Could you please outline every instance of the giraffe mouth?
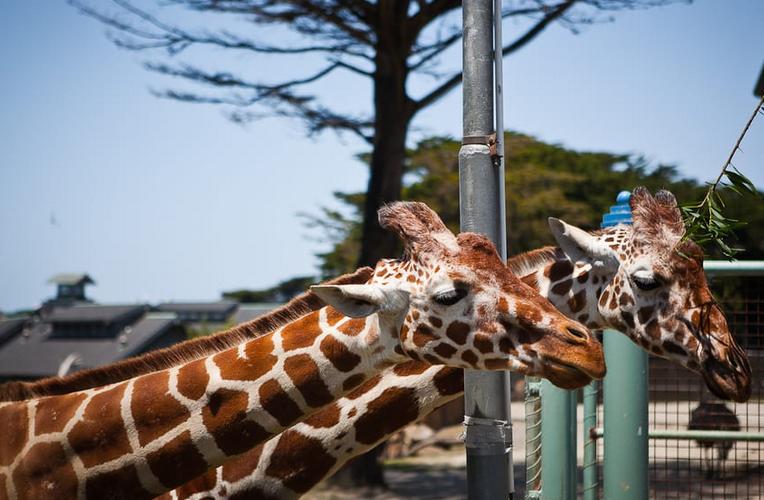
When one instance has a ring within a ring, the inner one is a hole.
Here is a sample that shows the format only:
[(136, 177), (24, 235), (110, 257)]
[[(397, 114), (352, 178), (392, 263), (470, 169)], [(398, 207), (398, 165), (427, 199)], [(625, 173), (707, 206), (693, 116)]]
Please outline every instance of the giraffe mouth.
[(558, 387), (569, 390), (583, 387), (589, 384), (595, 377), (588, 374), (583, 370), (577, 366), (562, 362), (555, 361), (545, 364), (543, 376), (548, 379), (551, 383)]
[(701, 373), (708, 388), (713, 394), (723, 400), (732, 400), (738, 402), (745, 402), (750, 398), (751, 392), (751, 381), (750, 376), (746, 376), (713, 358), (709, 358), (703, 365)]

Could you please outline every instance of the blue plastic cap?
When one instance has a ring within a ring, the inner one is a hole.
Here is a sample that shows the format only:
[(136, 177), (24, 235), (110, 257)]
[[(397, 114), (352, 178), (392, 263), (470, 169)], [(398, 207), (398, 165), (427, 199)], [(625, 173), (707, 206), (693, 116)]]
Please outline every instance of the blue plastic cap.
[(633, 222), (629, 201), (631, 197), (631, 192), (627, 191), (620, 191), (616, 198), (616, 205), (610, 206), (610, 212), (602, 216), (601, 228), (612, 227), (620, 223), (623, 224), (632, 224)]

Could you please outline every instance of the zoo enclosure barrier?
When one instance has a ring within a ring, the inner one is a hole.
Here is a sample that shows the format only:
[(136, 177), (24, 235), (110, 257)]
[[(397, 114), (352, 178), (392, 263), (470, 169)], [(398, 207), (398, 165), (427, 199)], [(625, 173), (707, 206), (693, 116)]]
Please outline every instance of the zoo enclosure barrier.
[[(605, 332), (605, 349), (609, 364), (605, 385), (613, 382), (613, 373), (620, 384), (612, 388), (628, 399), (644, 390), (647, 395), (644, 410), (649, 422), (644, 433), (634, 427), (628, 436), (608, 434), (608, 404), (612, 405), (611, 393), (601, 391), (598, 382), (586, 387), (580, 396), (571, 390), (569, 412), (546, 408), (545, 388), (532, 379), (526, 383), (526, 485), (525, 498), (561, 500), (579, 497), (588, 500), (603, 498), (764, 498), (764, 406), (762, 402), (764, 367), (764, 261), (707, 261), (704, 266), (712, 290), (722, 307), (735, 338), (748, 355), (752, 370), (752, 395), (747, 403), (722, 402), (710, 393), (699, 375), (661, 358), (651, 357), (644, 373), (627, 370), (630, 363), (613, 363), (607, 352), (612, 346), (609, 337), (627, 339), (617, 332)], [(573, 485), (554, 483), (545, 488), (542, 479), (544, 468), (541, 451), (545, 447), (543, 457), (554, 457), (561, 462), (552, 464), (553, 470), (562, 471), (562, 479), (573, 477)], [(639, 442), (646, 451), (641, 463), (618, 443), (623, 439)], [(580, 399), (583, 403), (583, 424), (577, 429), (583, 436), (583, 454), (577, 453), (575, 410)], [(550, 428), (552, 436), (573, 435), (557, 442), (544, 436)], [(614, 470), (609, 464), (614, 462), (620, 467), (627, 463), (628, 470)], [(577, 473), (581, 463), (582, 475)], [(618, 405), (619, 414), (625, 411)]]

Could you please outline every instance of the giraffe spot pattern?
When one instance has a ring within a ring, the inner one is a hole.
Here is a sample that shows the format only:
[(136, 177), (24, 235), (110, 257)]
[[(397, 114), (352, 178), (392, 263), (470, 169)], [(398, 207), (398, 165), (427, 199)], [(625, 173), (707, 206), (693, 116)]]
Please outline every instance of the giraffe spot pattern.
[(446, 331), (446, 336), (458, 345), (462, 345), (466, 342), (467, 336), (470, 330), (469, 325), (459, 321), (453, 321), (448, 327)]
[(338, 424), (340, 419), (340, 409), (338, 404), (336, 402), (323, 408), (306, 419), (302, 422), (314, 428), (330, 428)]
[(303, 413), (295, 401), (289, 396), (275, 379), (270, 379), (261, 385), (258, 390), (260, 405), (279, 422), (281, 426), (286, 427), (296, 421)]
[(457, 349), (449, 344), (445, 343), (446, 342), (441, 342), (433, 349), (435, 353), (439, 356), (444, 359), (450, 359), (457, 351)]
[(376, 398), (368, 403), (366, 413), (359, 417), (354, 424), (357, 441), (363, 444), (373, 444), (387, 435), (413, 421), (418, 417), (418, 402), (413, 388), (406, 388), (392, 387), (386, 389)]
[(329, 306), (326, 309), (326, 320), (329, 325), (333, 326), (346, 317), (346, 316), (333, 307)]
[(0, 408), (0, 420), (3, 424), (2, 437), (2, 445), (0, 445), (0, 466), (6, 466), (11, 464), (24, 447), (28, 433), (28, 420), (26, 403), (13, 403)]
[(443, 396), (448, 396), (458, 394), (464, 390), (464, 382), (463, 371), (460, 369), (444, 367), (433, 376), (433, 383), (439, 394)]
[(645, 324), (648, 322), (653, 315), (654, 311), (654, 306), (646, 306), (641, 308), (640, 308), (638, 312), (638, 316), (640, 323)]
[(358, 386), (345, 396), (348, 399), (353, 400), (357, 399), (375, 387), (380, 383), (382, 379), (382, 375), (378, 373)]
[(478, 356), (472, 351), (468, 349), (463, 352), (461, 356), (462, 360), (474, 367), (475, 366), (476, 366), (478, 360)]
[(330, 335), (324, 338), (320, 344), (320, 349), (323, 355), (341, 372), (349, 372), (355, 368), (361, 361), (361, 357), (349, 350), (347, 346)]
[(151, 470), (160, 481), (168, 488), (173, 488), (182, 484), (187, 481), (189, 477), (195, 477), (204, 473), (208, 468), (207, 463), (193, 444), (190, 431), (184, 431), (157, 450), (147, 455), (146, 460)]
[[(62, 431), (86, 397), (84, 393), (75, 393), (71, 394), (39, 399), (37, 403), (35, 419), (35, 434), (38, 435)], [(2, 410), (0, 410), (0, 421), (7, 422), (1, 415)]]
[(135, 381), (132, 392), (131, 411), (133, 419), (138, 436), (140, 445), (144, 446), (177, 426), (189, 418), (191, 412), (168, 393), (169, 372), (159, 372), (140, 377)]
[(248, 342), (245, 349), (247, 359), (243, 359), (238, 356), (238, 348), (229, 349), (218, 354), (213, 357), (214, 362), (220, 370), (221, 378), (229, 380), (255, 380), (261, 377), (270, 371), (278, 359), (272, 354), (273, 348), (273, 342), (272, 335), (267, 335)]
[(227, 455), (232, 455), (241, 453), (270, 437), (270, 433), (258, 424), (246, 418), (246, 410), (249, 396), (244, 392), (220, 388), (210, 396), (209, 403), (202, 410), (202, 419), (205, 426), (214, 439), (219, 448)]
[[(41, 442), (34, 445), (23, 456), (13, 471), (12, 479), (15, 485), (19, 499), (68, 498), (76, 498), (78, 481), (73, 468), (62, 445), (54, 442), (50, 443)], [(2, 491), (4, 497), (5, 490)]]
[(443, 324), (442, 320), (438, 317), (434, 316), (430, 316), (429, 315), (428, 320), (431, 325), (436, 328), (441, 328)]
[(572, 279), (567, 279), (556, 284), (551, 288), (551, 292), (556, 295), (563, 295), (567, 294), (570, 290), (572, 286)]
[(259, 445), (254, 448), (246, 452), (236, 459), (226, 462), (223, 467), (222, 476), (224, 480), (233, 483), (251, 475), (254, 465), (259, 463), (262, 453), (264, 445)]
[(419, 324), (415, 330), (413, 336), (413, 341), (416, 346), (420, 348), (424, 346), (431, 341), (438, 340), (432, 329), (428, 326), (424, 324)]
[(480, 333), (476, 333), (473, 339), (473, 344), (476, 349), (480, 352), (484, 354), (491, 353), (494, 349), (494, 345), (492, 339), (488, 336)]
[(142, 489), (137, 470), (134, 465), (129, 465), (124, 467), (88, 478), (85, 484), (85, 497), (99, 499), (103, 498), (131, 500), (150, 499), (154, 495)]
[(545, 269), (544, 274), (553, 282), (558, 281), (566, 277), (570, 276), (574, 268), (572, 263), (568, 260), (560, 260), (555, 262), (550, 266)]
[(404, 377), (414, 375), (419, 375), (425, 372), (429, 367), (429, 365), (419, 362), (413, 361), (413, 360), (397, 364), (393, 367), (393, 371), (396, 375)]
[(486, 369), (491, 370), (498, 370), (507, 369), (507, 360), (498, 358), (488, 358), (484, 362)]
[(512, 340), (508, 337), (502, 337), (499, 342), (499, 347), (500, 351), (512, 356), (517, 356), (518, 352)]
[(127, 384), (123, 383), (96, 395), (89, 401), (82, 417), (73, 427), (67, 436), (70, 444), (82, 461), (84, 466), (88, 468), (103, 462), (115, 459), (131, 452), (131, 450), (123, 420), (121, 415), (119, 402), (122, 398)]
[(586, 303), (586, 289), (582, 289), (571, 297), (568, 301), (568, 306), (572, 313), (577, 313), (581, 311), (584, 307)]
[(631, 329), (635, 328), (635, 323), (633, 315), (629, 312), (621, 310), (620, 314), (625, 324)]
[(356, 387), (364, 381), (365, 377), (361, 374), (356, 374), (347, 378), (343, 383), (342, 388), (343, 386), (343, 391), (347, 392)]
[(352, 318), (347, 321), (339, 326), (337, 329), (344, 334), (348, 336), (356, 336), (364, 330), (365, 326), (365, 318)]
[(317, 312), (313, 312), (285, 326), (281, 332), (282, 346), (285, 351), (289, 351), (312, 346), (316, 338), (321, 332), (319, 325), (319, 316)]
[(315, 408), (323, 406), (329, 403), (335, 399), (328, 388), (322, 377), (318, 366), (308, 354), (299, 354), (287, 358), (284, 362), (284, 370), (309, 405)]
[[(319, 439), (305, 436), (293, 430), (286, 430), (281, 436), (270, 458), (270, 462), (266, 470), (268, 476), (281, 480), (286, 487), (298, 493), (305, 493), (329, 471), (336, 461), (334, 457), (327, 453)], [(307, 463), (302, 457), (312, 457)]]
[(188, 363), (180, 368), (177, 377), (177, 390), (184, 396), (192, 400), (199, 400), (206, 392), (206, 388), (209, 382), (209, 375), (205, 366), (205, 359), (201, 359)]

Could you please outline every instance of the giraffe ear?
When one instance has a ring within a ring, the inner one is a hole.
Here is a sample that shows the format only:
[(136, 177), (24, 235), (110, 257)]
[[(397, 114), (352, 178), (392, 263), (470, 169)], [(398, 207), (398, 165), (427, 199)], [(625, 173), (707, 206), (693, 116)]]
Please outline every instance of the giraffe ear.
[(619, 266), (619, 262), (618, 257), (615, 251), (594, 236), (579, 228), (568, 224), (561, 220), (551, 217), (548, 220), (550, 228), (558, 244), (570, 260), (574, 262), (588, 260), (593, 260), (595, 266), (603, 267), (610, 270), (616, 270)]
[(386, 314), (397, 314), (407, 311), (409, 304), (409, 293), (392, 287), (375, 284), (351, 284), (347, 285), (317, 285), (311, 287), (311, 291), (328, 304), (350, 317), (356, 318), (365, 317), (375, 313)]

